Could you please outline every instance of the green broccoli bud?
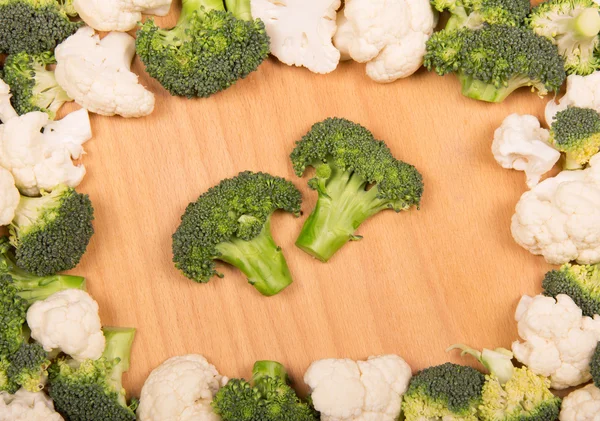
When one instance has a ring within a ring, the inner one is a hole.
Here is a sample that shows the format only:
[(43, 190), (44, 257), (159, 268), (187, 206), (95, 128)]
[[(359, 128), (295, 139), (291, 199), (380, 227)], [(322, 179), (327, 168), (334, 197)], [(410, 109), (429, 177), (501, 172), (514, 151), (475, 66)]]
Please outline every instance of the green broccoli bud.
[(50, 361), (48, 355), (39, 343), (22, 343), (20, 347), (6, 358), (8, 365), (6, 369), (6, 376), (8, 380), (8, 386), (6, 390), (10, 393), (14, 393), (21, 387), (31, 392), (37, 392), (43, 389), (48, 375), (47, 369), (50, 365)]
[(464, 27), (472, 29), (478, 29), (482, 27), (484, 23), (491, 24), (500, 24), (514, 26), (518, 26), (523, 24), (530, 10), (530, 2), (526, 0), (432, 0), (431, 3), (438, 12), (449, 11), (451, 16), (445, 26), (445, 30), (449, 30), (458, 29)]
[(587, 108), (571, 107), (556, 114), (552, 123), (550, 133), (550, 143), (558, 150), (565, 153), (566, 157), (564, 168), (570, 170), (581, 169), (600, 149), (600, 115), (595, 110)]
[(555, 298), (561, 294), (568, 295), (582, 311), (584, 316), (592, 317), (600, 313), (600, 267), (597, 265), (577, 265), (565, 264), (558, 270), (552, 270), (546, 274), (542, 284), (544, 291), (544, 295)]
[(590, 362), (590, 372), (595, 386), (600, 388), (600, 341), (597, 346)]

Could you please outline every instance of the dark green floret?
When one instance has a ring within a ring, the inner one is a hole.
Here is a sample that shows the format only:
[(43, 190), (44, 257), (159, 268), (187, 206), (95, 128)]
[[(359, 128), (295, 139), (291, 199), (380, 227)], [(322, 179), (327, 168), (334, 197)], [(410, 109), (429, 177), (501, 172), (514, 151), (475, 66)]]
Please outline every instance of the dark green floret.
[(599, 342), (592, 357), (590, 365), (590, 370), (592, 377), (594, 383), (596, 387), (600, 388), (600, 342)]
[(270, 217), (276, 210), (281, 209), (299, 216), (302, 195), (292, 183), (282, 178), (263, 173), (242, 172), (235, 177), (224, 180), (199, 197), (196, 202), (189, 204), (173, 237), (173, 251), (175, 266), (182, 271), (185, 276), (197, 282), (206, 283), (214, 276), (221, 276), (216, 270), (215, 260), (226, 262), (238, 268), (248, 277), (248, 281), (261, 293), (268, 296), (276, 294), (291, 284), (292, 280), (286, 261), (281, 250), (275, 243), (271, 234)]
[(213, 401), (213, 408), (223, 421), (318, 421), (318, 415), (310, 405), (300, 400), (293, 389), (289, 386), (287, 372), (281, 364), (271, 361), (259, 361), (254, 364), (252, 381), (248, 382), (242, 379), (231, 379), (226, 386), (220, 389)]
[(57, 63), (51, 51), (35, 55), (23, 53), (12, 54), (7, 57), (4, 68), (4, 81), (9, 85), (12, 96), (11, 103), (16, 112), (20, 115), (35, 111), (46, 112), (53, 120), (56, 113), (65, 102), (72, 100), (57, 83), (53, 70), (48, 70), (46, 66)]
[(527, 28), (504, 25), (485, 25), (480, 29), (474, 30), (467, 28), (455, 30), (443, 30), (434, 34), (427, 43), (427, 50), (424, 62), (425, 66), (441, 75), (456, 73), (462, 86), (462, 94), (470, 98), (490, 102), (501, 102), (518, 88), (527, 87), (537, 90), (540, 96), (560, 89), (566, 77), (563, 58), (559, 54), (556, 46), (546, 38), (537, 35)]
[(175, 27), (170, 29), (159, 29), (151, 19), (145, 22), (137, 34), (136, 49), (149, 74), (156, 79), (173, 95), (192, 97), (207, 97), (228, 88), (238, 80), (244, 78), (257, 69), (269, 54), (269, 40), (263, 21), (253, 20), (249, 12), (250, 0), (227, 0), (227, 9), (222, 0), (183, 0), (181, 15)]
[(587, 108), (570, 107), (556, 114), (552, 123), (550, 133), (550, 142), (558, 150), (565, 153), (566, 157), (564, 168), (570, 170), (581, 169), (600, 149), (600, 115), (595, 110)]
[(131, 349), (135, 334), (135, 329), (129, 328), (103, 328), (106, 341), (106, 348), (101, 358), (95, 361), (87, 360), (80, 363), (70, 359), (60, 359), (49, 368), (49, 394), (53, 401), (56, 409), (67, 421), (136, 421), (134, 409), (136, 404), (128, 405), (126, 401), (126, 393), (122, 385), (122, 375), (129, 369)]
[(452, 14), (445, 26), (445, 30), (450, 30), (465, 27), (472, 29), (480, 28), (484, 23), (493, 24), (502, 24), (516, 26), (523, 25), (530, 10), (530, 2), (526, 0), (431, 0), (432, 6), (440, 12), (448, 11)]
[(455, 421), (478, 421), (477, 413), (482, 397), (482, 390), (485, 380), (485, 376), (475, 369), (450, 363), (432, 367), (421, 371), (412, 378), (408, 390), (404, 396), (402, 407), (406, 421), (419, 421), (425, 419), (451, 419)]
[[(50, 364), (48, 355), (39, 343), (30, 343), (24, 342), (15, 352), (6, 357), (0, 357), (4, 363), (0, 362), (0, 366), (5, 370), (4, 373), (6, 380), (4, 390), (12, 394), (16, 392), (21, 387), (31, 392), (37, 392), (43, 389), (48, 374), (47, 370)], [(0, 378), (5, 377), (0, 374)]]
[(72, 188), (60, 185), (51, 192), (39, 197), (22, 197), (16, 210), (14, 219), (9, 227), (10, 241), (15, 249), (16, 262), (19, 267), (39, 276), (45, 276), (74, 268), (78, 264), (86, 249), (94, 230), (92, 224), (94, 218), (92, 205), (88, 196), (77, 192)]
[(565, 58), (565, 70), (570, 74), (589, 75), (600, 67), (600, 61), (597, 56), (600, 51), (600, 7), (592, 0), (549, 0), (539, 5), (532, 10), (528, 23), (534, 32), (551, 40), (558, 48), (559, 53)]
[(24, 51), (31, 54), (35, 54), (53, 50), (58, 44), (71, 35), (81, 26), (83, 22), (72, 22), (69, 17), (74, 11), (70, 0), (0, 0), (0, 54), (12, 54)]
[(556, 298), (560, 294), (568, 295), (582, 311), (584, 316), (593, 317), (598, 314), (600, 315), (600, 267), (597, 265), (577, 265), (565, 264), (558, 270), (552, 270), (546, 274), (542, 284), (544, 291), (544, 295)]
[(354, 233), (360, 225), (370, 217), (384, 210), (389, 209), (399, 212), (419, 205), (423, 190), (422, 176), (413, 166), (394, 158), (389, 149), (384, 142), (375, 139), (369, 130), (348, 120), (336, 118), (330, 118), (316, 124), (311, 129), (297, 144), (290, 156), (297, 176), (302, 176), (309, 166), (316, 168), (315, 177), (309, 180), (309, 186), (318, 192), (318, 200), (315, 208), (306, 221), (295, 245), (320, 260), (327, 261), (348, 241), (361, 239)]

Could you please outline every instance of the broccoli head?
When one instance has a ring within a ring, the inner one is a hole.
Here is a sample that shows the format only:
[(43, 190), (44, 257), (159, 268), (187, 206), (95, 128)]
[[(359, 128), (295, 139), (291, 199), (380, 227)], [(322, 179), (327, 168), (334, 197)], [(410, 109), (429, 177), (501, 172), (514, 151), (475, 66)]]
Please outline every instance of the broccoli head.
[(558, 150), (565, 153), (566, 157), (564, 168), (570, 170), (581, 169), (600, 149), (600, 115), (595, 110), (587, 108), (571, 107), (556, 114), (551, 125), (550, 136), (550, 142)]
[(594, 383), (596, 387), (600, 388), (600, 342), (599, 342), (592, 357), (590, 364), (590, 370), (592, 377)]
[(561, 294), (568, 295), (582, 311), (584, 316), (592, 317), (600, 313), (600, 267), (597, 265), (577, 265), (565, 264), (558, 270), (554, 270), (550, 271), (546, 274), (542, 284), (544, 291), (544, 295), (555, 298)]
[(279, 247), (275, 243), (271, 234), (270, 215), (280, 208), (299, 216), (301, 201), (301, 194), (293, 184), (285, 179), (262, 173), (243, 172), (232, 178), (224, 180), (199, 197), (197, 201), (189, 205), (181, 219), (181, 223), (173, 237), (173, 251), (175, 266), (182, 271), (185, 276), (197, 282), (207, 283), (213, 275), (221, 276), (215, 269), (215, 260), (226, 262), (238, 268), (247, 276), (249, 283), (264, 295), (269, 296), (276, 294), (291, 284), (292, 280), (285, 258)]
[(69, 15), (75, 14), (70, 0), (0, 0), (0, 43), (0, 53), (12, 54), (24, 51), (31, 54), (35, 54), (52, 50), (65, 39), (72, 34), (81, 26), (83, 22), (74, 22), (69, 19)]
[(149, 74), (156, 79), (173, 95), (192, 97), (206, 97), (228, 88), (238, 80), (244, 78), (254, 71), (267, 58), (269, 51), (269, 39), (262, 21), (252, 19), (249, 13), (250, 0), (228, 0), (229, 11), (225, 10), (224, 0), (183, 0), (181, 15), (175, 27), (167, 30), (158, 28), (151, 19), (146, 21), (137, 34), (136, 49)]
[(223, 421), (318, 421), (317, 414), (310, 405), (301, 401), (293, 390), (288, 384), (288, 378), (286, 370), (281, 364), (271, 361), (259, 361), (254, 364), (252, 381), (248, 382), (242, 379), (231, 379), (227, 385), (220, 389), (213, 400), (213, 408)]
[(528, 23), (535, 33), (552, 41), (558, 48), (559, 53), (565, 58), (565, 70), (570, 74), (588, 75), (598, 69), (600, 65), (598, 58), (600, 47), (600, 8), (593, 0), (549, 0), (535, 7), (528, 19)]
[(16, 112), (20, 115), (35, 111), (46, 112), (52, 120), (62, 105), (71, 99), (63, 89), (58, 85), (53, 70), (48, 70), (46, 66), (56, 63), (53, 53), (49, 52), (33, 55), (22, 52), (9, 55), (5, 61), (4, 74), (4, 81), (9, 85), (12, 95), (11, 102)]
[(64, 186), (60, 186), (40, 197), (22, 197), (16, 210), (14, 218), (9, 228), (10, 241), (14, 248), (17, 265), (27, 271), (40, 276), (45, 276), (74, 268), (80, 261), (94, 232), (92, 222), (94, 218), (92, 205), (88, 196), (77, 192), (72, 188)]
[(95, 361), (87, 360), (79, 363), (71, 359), (60, 359), (49, 367), (49, 395), (53, 400), (56, 410), (69, 421), (135, 421), (136, 417), (134, 411), (135, 407), (127, 404), (126, 399), (126, 392), (122, 386), (122, 377), (124, 372), (128, 371), (130, 363), (130, 355), (136, 329), (130, 328), (103, 328), (106, 341), (105, 350), (101, 358)]
[(445, 30), (450, 30), (465, 27), (472, 29), (479, 29), (484, 23), (493, 24), (502, 24), (516, 26), (523, 24), (530, 10), (530, 2), (526, 0), (432, 0), (431, 3), (434, 8), (440, 12), (449, 11), (451, 16), (445, 26)]
[(440, 75), (456, 72), (462, 87), (462, 94), (470, 98), (490, 102), (500, 102), (517, 89), (528, 86), (537, 89), (539, 95), (544, 95), (551, 91), (558, 91), (566, 78), (563, 59), (559, 54), (556, 46), (549, 40), (536, 34), (529, 29), (517, 26), (485, 24), (481, 29), (462, 28), (457, 30), (443, 30), (436, 33), (428, 40), (424, 64), (430, 70), (434, 69)]
[(316, 124), (311, 129), (297, 144), (290, 157), (296, 174), (301, 177), (308, 166), (316, 167), (316, 175), (307, 184), (318, 193), (318, 200), (315, 208), (306, 221), (296, 242), (297, 246), (321, 261), (327, 261), (348, 241), (361, 239), (354, 232), (367, 219), (385, 209), (393, 209), (396, 213), (419, 205), (423, 190), (422, 176), (413, 166), (394, 158), (385, 143), (375, 139), (369, 130), (348, 120), (336, 118), (330, 118)]
[(43, 389), (48, 375), (47, 369), (50, 365), (49, 357), (40, 344), (34, 343), (23, 342), (17, 351), (5, 357), (0, 357), (0, 365), (5, 371), (0, 377), (6, 379), (5, 386), (3, 390), (13, 394), (21, 387), (30, 392), (37, 392)]

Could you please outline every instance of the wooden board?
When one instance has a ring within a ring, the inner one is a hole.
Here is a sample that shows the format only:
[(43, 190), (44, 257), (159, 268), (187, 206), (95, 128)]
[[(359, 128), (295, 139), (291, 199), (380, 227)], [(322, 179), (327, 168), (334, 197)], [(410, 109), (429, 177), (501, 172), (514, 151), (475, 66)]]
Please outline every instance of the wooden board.
[[(103, 324), (138, 327), (131, 368), (124, 384), (137, 396), (148, 373), (168, 357), (188, 353), (202, 353), (226, 376), (248, 376), (255, 359), (275, 359), (285, 364), (303, 391), (302, 374), (313, 360), (331, 357), (363, 358), (381, 353), (398, 353), (416, 369), (458, 358), (444, 353), (447, 346), (460, 342), (482, 347), (509, 346), (517, 337), (513, 313), (520, 295), (538, 293), (544, 273), (551, 267), (515, 244), (508, 229), (514, 206), (526, 188), (524, 174), (503, 169), (494, 161), (490, 148), (494, 130), (510, 112), (531, 113), (541, 117), (546, 101), (524, 90), (501, 104), (487, 104), (463, 98), (454, 76), (442, 77), (421, 70), (414, 76), (389, 85), (374, 84), (364, 73), (364, 65), (344, 63), (332, 74), (320, 76), (303, 69), (287, 67), (271, 59), (247, 79), (213, 98), (190, 100), (172, 97), (143, 72), (143, 67), (137, 60), (133, 68), (157, 97), (156, 111), (142, 120), (92, 116), (94, 138), (86, 146), (85, 163), (88, 173), (80, 190), (89, 193), (96, 209), (95, 236), (76, 273), (87, 277), (90, 291), (100, 304)], [(346, 245), (327, 265), (314, 260), (293, 245), (297, 235), (317, 196), (293, 173), (288, 157), (295, 143), (314, 123), (330, 116), (345, 117), (369, 127), (377, 137), (386, 141), (396, 156), (417, 166), (424, 176), (426, 187), (421, 209), (403, 213), (385, 212), (366, 222), (359, 230), (364, 240)], [(219, 181), (246, 169), (265, 171), (294, 180), (304, 194), (304, 216), (298, 219), (288, 214), (276, 214), (272, 226), (275, 239), (283, 248), (296, 282), (277, 297), (263, 298), (235, 269), (224, 267), (225, 278), (199, 285), (183, 277), (171, 263), (171, 237), (187, 204)], [(174, 21), (177, 12), (161, 23)]]

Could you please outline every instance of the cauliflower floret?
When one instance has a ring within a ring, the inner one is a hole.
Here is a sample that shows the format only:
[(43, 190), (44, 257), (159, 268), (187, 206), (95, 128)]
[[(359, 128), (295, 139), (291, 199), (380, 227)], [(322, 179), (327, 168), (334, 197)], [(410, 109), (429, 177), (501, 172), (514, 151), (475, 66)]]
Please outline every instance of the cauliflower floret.
[(600, 71), (597, 71), (587, 76), (569, 75), (567, 79), (567, 88), (566, 93), (557, 104), (553, 99), (547, 105), (545, 115), (546, 122), (550, 127), (556, 113), (569, 107), (574, 106), (582, 108), (592, 108), (600, 113)]
[(6, 123), (10, 119), (18, 116), (18, 115), (12, 106), (10, 101), (11, 97), (9, 85), (5, 83), (1, 78), (0, 80), (0, 121)]
[(260, 18), (265, 24), (266, 29), (271, 41), (271, 53), (282, 62), (288, 65), (303, 66), (315, 73), (325, 74), (335, 70), (340, 60), (340, 52), (333, 46), (332, 38), (336, 31), (336, 12), (341, 4), (341, 0), (251, 0), (251, 10), (253, 18)]
[(495, 131), (492, 146), (492, 151), (495, 159), (503, 168), (524, 171), (526, 175), (528, 188), (532, 188), (539, 183), (541, 176), (551, 170), (560, 157), (560, 153), (548, 144), (549, 131), (542, 128), (537, 118), (531, 115), (525, 115), (511, 114), (503, 121), (501, 126)]
[(16, 209), (18, 206), (20, 199), (19, 190), (16, 188), (14, 179), (10, 172), (0, 166), (0, 226), (9, 225), (14, 218)]
[(56, 80), (59, 84), (78, 104), (94, 113), (111, 116), (116, 114), (126, 117), (139, 117), (147, 115), (153, 111), (155, 100), (154, 95), (138, 83), (138, 76), (130, 71), (132, 60), (135, 54), (135, 41), (129, 34), (118, 32), (112, 32), (102, 39), (89, 27), (83, 27), (56, 48), (55, 53), (57, 63), (55, 71)]
[(228, 379), (220, 375), (214, 366), (207, 361), (203, 356), (195, 354), (172, 357), (152, 371), (142, 388), (139, 407), (137, 411), (138, 419), (142, 421), (219, 421), (220, 419), (213, 411), (211, 403), (218, 390), (227, 383)]
[(72, 187), (78, 187), (86, 173), (85, 167), (81, 165), (75, 165), (71, 159), (79, 159), (83, 152), (82, 144), (91, 138), (91, 130), (88, 112), (84, 110), (79, 110), (58, 121), (50, 122), (47, 114), (42, 112), (33, 112), (11, 119), (4, 124), (0, 126), (0, 165), (11, 172), (15, 180), (15, 184), (22, 194), (33, 196), (39, 195), (41, 190), (50, 191), (57, 186), (62, 184)]
[(581, 264), (594, 264), (600, 262), (600, 155), (596, 155), (590, 161), (590, 166), (584, 170), (576, 171), (563, 171), (555, 177), (546, 179), (531, 190), (523, 194), (516, 207), (516, 211), (512, 218), (512, 234), (517, 243), (534, 254), (543, 255), (550, 264), (563, 264), (574, 260)]
[(559, 421), (600, 421), (600, 390), (592, 384), (590, 384), (581, 389), (572, 392), (567, 397), (563, 399), (561, 413), (560, 411)]
[(5, 392), (0, 393), (0, 421), (63, 421), (62, 417), (54, 411), (54, 407), (52, 401), (42, 392), (29, 392), (24, 389), (20, 389), (16, 393), (12, 395)]
[(309, 367), (304, 377), (304, 381), (310, 387), (312, 400), (316, 410), (321, 412), (321, 421), (395, 421), (399, 416), (401, 409), (402, 395), (406, 392), (410, 380), (412, 376), (410, 368), (406, 362), (397, 355), (384, 355), (357, 362), (347, 359), (329, 359), (316, 361)]
[(560, 294), (556, 299), (540, 295), (533, 297), (523, 296), (517, 308), (515, 318), (518, 323), (518, 332), (524, 342), (515, 341), (512, 346), (513, 353), (516, 359), (530, 368), (533, 372), (550, 378), (552, 389), (563, 389), (582, 384), (591, 379), (590, 368), (590, 362), (597, 345), (600, 340), (600, 316), (596, 315), (592, 318), (582, 316), (582, 311), (568, 295)]
[(340, 20), (341, 27), (334, 37), (334, 43), (343, 56), (349, 56), (357, 62), (367, 62), (366, 73), (372, 79), (381, 83), (387, 83), (411, 75), (421, 67), (426, 50), (426, 42), (432, 34), (437, 22), (437, 17), (427, 0), (346, 0), (344, 9), (341, 13), (345, 15), (346, 20)]
[(76, 289), (69, 289), (54, 294), (42, 301), (35, 302), (27, 312), (27, 323), (31, 331), (31, 336), (42, 345), (45, 351), (50, 352), (57, 350), (69, 355), (76, 361), (83, 361), (88, 359), (95, 360), (101, 357), (105, 347), (105, 340), (99, 315), (99, 308), (97, 303), (87, 292)]
[(79, 15), (86, 24), (95, 29), (101, 31), (128, 31), (134, 29), (138, 23), (142, 18), (142, 13), (164, 16), (170, 11), (171, 0), (73, 0), (73, 6)]

